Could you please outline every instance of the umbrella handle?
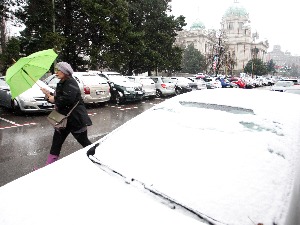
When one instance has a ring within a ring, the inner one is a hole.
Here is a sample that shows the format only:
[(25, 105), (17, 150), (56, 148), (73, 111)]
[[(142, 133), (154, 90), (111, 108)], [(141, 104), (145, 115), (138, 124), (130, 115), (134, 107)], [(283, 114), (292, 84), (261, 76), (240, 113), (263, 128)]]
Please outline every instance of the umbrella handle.
[(22, 71), (28, 75), (32, 80), (33, 82), (37, 84), (41, 89), (42, 87), (28, 74), (22, 67)]

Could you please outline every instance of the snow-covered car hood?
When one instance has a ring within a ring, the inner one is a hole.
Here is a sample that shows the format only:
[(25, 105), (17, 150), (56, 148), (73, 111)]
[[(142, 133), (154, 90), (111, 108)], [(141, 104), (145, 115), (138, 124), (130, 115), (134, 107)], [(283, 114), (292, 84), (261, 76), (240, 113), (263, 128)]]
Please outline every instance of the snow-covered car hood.
[[(295, 181), (295, 165), (299, 162), (300, 106), (294, 104), (300, 100), (297, 95), (258, 90), (232, 89), (217, 89), (196, 91), (169, 99), (136, 117), (105, 137), (96, 150), (95, 156), (103, 163), (129, 180), (139, 181), (169, 197), (178, 203), (188, 207), (216, 224), (251, 224), (251, 220), (265, 225), (280, 224), (285, 224), (291, 199), (291, 194)], [(135, 145), (132, 144), (132, 134), (134, 134)], [(157, 129), (158, 123), (164, 129)]]
[(116, 178), (101, 170), (90, 161), (87, 156), (87, 150), (91, 147), (87, 147), (76, 152), (46, 167), (40, 169), (5, 185), (0, 188), (0, 225), (37, 225), (70, 224), (74, 225), (91, 224), (102, 224), (106, 225), (127, 224), (144, 224), (148, 225), (159, 224), (171, 224), (204, 225), (204, 224), (177, 211), (172, 210), (137, 188), (127, 184), (123, 181)]
[(42, 87), (47, 89), (51, 92), (54, 92), (54, 89), (53, 89), (43, 82), (44, 81), (38, 80), (32, 87), (24, 92), (17, 97), (20, 99), (24, 99), (38, 97), (43, 97), (46, 95), (39, 89)]

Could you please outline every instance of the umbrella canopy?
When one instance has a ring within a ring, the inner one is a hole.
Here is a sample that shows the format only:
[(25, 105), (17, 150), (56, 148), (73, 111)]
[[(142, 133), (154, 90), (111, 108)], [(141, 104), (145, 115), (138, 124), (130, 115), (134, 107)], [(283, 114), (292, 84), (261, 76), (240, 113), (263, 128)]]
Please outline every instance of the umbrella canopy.
[(45, 73), (49, 71), (50, 67), (58, 55), (51, 49), (41, 51), (36, 52), (26, 57), (21, 58), (13, 65), (7, 70), (5, 78), (6, 81), (10, 87), (12, 98), (13, 99), (33, 86), (36, 81), (42, 77)]

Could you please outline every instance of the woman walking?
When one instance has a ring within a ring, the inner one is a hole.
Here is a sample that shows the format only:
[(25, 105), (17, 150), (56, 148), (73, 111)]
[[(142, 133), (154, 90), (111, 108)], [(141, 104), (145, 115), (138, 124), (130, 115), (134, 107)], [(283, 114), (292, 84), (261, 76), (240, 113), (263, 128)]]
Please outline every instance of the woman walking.
[(66, 62), (60, 62), (56, 64), (56, 77), (61, 80), (57, 85), (56, 90), (54, 94), (50, 93), (47, 89), (41, 88), (42, 91), (50, 102), (55, 103), (55, 107), (58, 112), (62, 114), (67, 115), (72, 108), (77, 104), (77, 105), (71, 113), (67, 121), (67, 125), (65, 129), (61, 129), (59, 130), (55, 129), (52, 142), (50, 153), (47, 158), (46, 165), (54, 162), (58, 159), (63, 144), (68, 135), (71, 133), (78, 142), (84, 147), (92, 144), (87, 135), (87, 126), (93, 125), (89, 117), (83, 101), (79, 87), (77, 83), (73, 77), (72, 78), (73, 71), (72, 67)]

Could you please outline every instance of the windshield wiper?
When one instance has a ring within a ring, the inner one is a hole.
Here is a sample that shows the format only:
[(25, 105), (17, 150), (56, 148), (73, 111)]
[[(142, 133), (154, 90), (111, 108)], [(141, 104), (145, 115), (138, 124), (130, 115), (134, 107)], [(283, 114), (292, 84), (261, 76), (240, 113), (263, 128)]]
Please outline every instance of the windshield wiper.
[(230, 225), (225, 223), (224, 223), (215, 219), (211, 217), (182, 204), (176, 200), (161, 192), (157, 190), (150, 186), (148, 186), (144, 183), (140, 181), (133, 178), (128, 178), (119, 172), (102, 163), (99, 159), (94, 156), (96, 149), (99, 145), (101, 143), (97, 143), (88, 150), (87, 153), (88, 158), (94, 163), (98, 165), (102, 170), (110, 174), (116, 175), (128, 184), (140, 189), (146, 190), (148, 195), (149, 194), (154, 195), (154, 197), (158, 197), (160, 199), (161, 203), (165, 204), (172, 209), (176, 210), (174, 209), (182, 210), (190, 214), (197, 219), (200, 219), (202, 223), (203, 222), (207, 223), (209, 225), (217, 225), (221, 224), (226, 225)]

